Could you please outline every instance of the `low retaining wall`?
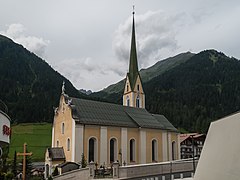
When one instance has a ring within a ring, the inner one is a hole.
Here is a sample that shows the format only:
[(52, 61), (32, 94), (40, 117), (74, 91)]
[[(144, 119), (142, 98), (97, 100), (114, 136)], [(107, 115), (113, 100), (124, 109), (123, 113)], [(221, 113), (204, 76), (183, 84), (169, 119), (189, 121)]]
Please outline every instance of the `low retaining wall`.
[(88, 180), (90, 176), (90, 172), (89, 168), (82, 168), (84, 169), (79, 169), (67, 172), (61, 175), (53, 177), (54, 180), (67, 180), (65, 179), (72, 180)]
[(176, 161), (172, 162), (156, 163), (136, 165), (121, 167), (119, 167), (119, 174), (118, 178), (121, 179), (125, 179), (141, 177), (151, 176), (163, 174), (168, 174), (175, 173), (192, 171), (193, 169), (193, 162), (191, 161)]
[[(121, 180), (134, 178), (145, 177), (149, 177), (161, 175), (189, 172), (193, 171), (193, 161), (180, 160), (178, 161), (157, 163), (145, 164), (136, 165), (124, 166), (119, 166), (119, 163), (117, 162), (113, 164), (113, 179), (121, 179)], [(79, 169), (67, 172), (61, 175), (57, 176), (52, 179), (57, 180), (63, 180), (67, 179), (74, 180), (79, 180), (79, 179), (83, 180), (94, 179), (95, 173), (95, 167), (94, 163), (90, 163), (89, 168)], [(196, 166), (197, 165), (197, 161), (195, 161)]]

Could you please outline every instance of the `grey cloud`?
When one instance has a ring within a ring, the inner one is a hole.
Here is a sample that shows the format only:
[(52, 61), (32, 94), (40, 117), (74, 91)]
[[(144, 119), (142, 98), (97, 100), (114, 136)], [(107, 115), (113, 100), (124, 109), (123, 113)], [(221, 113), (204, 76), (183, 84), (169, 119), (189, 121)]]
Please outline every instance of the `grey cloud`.
[(95, 77), (107, 76), (111, 74), (115, 74), (119, 76), (124, 76), (126, 73), (125, 63), (116, 61), (113, 60), (107, 63), (104, 63), (100, 61), (97, 61), (91, 57), (88, 57), (84, 58), (71, 58), (58, 61), (58, 63), (54, 65), (54, 68), (70, 79), (75, 83), (77, 83), (80, 81), (84, 81), (90, 76), (97, 76)]
[(7, 30), (5, 31), (0, 31), (0, 33), (12, 39), (16, 42), (23, 45), (26, 48), (30, 51), (35, 53), (36, 54), (41, 57), (43, 57), (45, 52), (46, 48), (50, 42), (51, 41), (45, 40), (42, 38), (37, 37), (33, 36), (29, 36), (25, 35), (26, 31), (26, 28), (21, 24), (12, 24), (10, 25), (9, 25)]
[[(147, 13), (140, 15), (136, 15), (135, 19), (136, 27), (137, 46), (138, 52), (138, 57), (139, 63), (141, 68), (148, 66), (152, 61), (161, 58), (161, 49), (167, 48), (174, 52), (178, 47), (178, 43), (176, 39), (176, 34), (177, 28), (174, 26), (179, 26), (178, 21), (182, 18), (182, 14), (178, 14), (173, 16), (168, 15), (162, 11), (148, 11)], [(130, 17), (122, 24), (118, 28), (115, 33), (115, 36), (113, 40), (113, 49), (117, 58), (121, 61), (129, 62), (130, 41), (131, 36), (132, 17)]]

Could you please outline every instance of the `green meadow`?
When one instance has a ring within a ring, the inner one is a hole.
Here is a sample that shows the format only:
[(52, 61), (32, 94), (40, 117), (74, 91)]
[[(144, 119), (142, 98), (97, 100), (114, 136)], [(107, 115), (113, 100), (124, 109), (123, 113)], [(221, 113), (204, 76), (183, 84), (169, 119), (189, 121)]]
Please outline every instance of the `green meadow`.
[[(52, 124), (48, 123), (26, 123), (28, 124), (24, 124), (12, 125), (11, 128), (12, 131), (10, 143), (9, 156), (10, 160), (12, 160), (14, 156), (14, 152), (23, 152), (23, 145), (26, 141), (27, 145), (27, 150), (28, 152), (32, 152), (33, 154), (31, 158), (34, 161), (44, 161), (46, 148), (51, 146), (51, 138)], [(22, 157), (17, 157), (18, 159), (22, 159)]]

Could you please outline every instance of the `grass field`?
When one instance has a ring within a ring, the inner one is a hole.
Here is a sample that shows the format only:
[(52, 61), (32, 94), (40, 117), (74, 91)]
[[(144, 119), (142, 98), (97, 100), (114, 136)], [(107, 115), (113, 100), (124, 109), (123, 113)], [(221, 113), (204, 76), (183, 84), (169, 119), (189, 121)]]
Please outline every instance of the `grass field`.
[[(27, 148), (28, 152), (32, 152), (33, 153), (32, 158), (33, 161), (44, 161), (46, 148), (51, 146), (51, 138), (52, 124), (48, 123), (36, 123), (34, 124), (20, 124), (11, 126), (12, 133), (11, 138), (9, 156), (10, 160), (13, 159), (15, 150), (17, 151), (15, 152), (23, 152), (23, 145), (26, 141), (27, 145)], [(22, 157), (18, 157), (19, 160)]]

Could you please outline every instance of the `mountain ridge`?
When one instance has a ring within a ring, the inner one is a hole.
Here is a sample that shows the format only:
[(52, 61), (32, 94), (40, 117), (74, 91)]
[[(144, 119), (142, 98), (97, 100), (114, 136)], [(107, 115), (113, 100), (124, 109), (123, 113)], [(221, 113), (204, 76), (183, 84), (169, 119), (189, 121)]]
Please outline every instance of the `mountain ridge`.
[[(210, 122), (239, 110), (240, 106), (240, 61), (235, 58), (226, 56), (224, 53), (213, 50), (205, 50), (195, 54), (183, 63), (173, 67), (144, 83), (143, 84), (146, 97), (146, 108), (149, 112), (164, 115), (171, 121), (175, 127), (189, 131), (206, 132), (210, 123)], [(100, 95), (110, 102), (122, 104), (122, 93), (113, 93), (99, 92)]]
[(64, 80), (66, 87), (68, 93), (73, 96), (80, 97), (85, 97), (85, 95), (79, 93), (77, 89), (73, 86), (71, 82), (55, 70), (48, 64), (42, 59), (26, 49), (21, 45), (16, 43), (10, 39), (4, 36), (0, 35), (0, 96), (2, 100), (7, 104), (9, 111), (9, 115), (14, 123), (27, 122), (52, 122), (53, 116), (53, 107), (57, 106), (59, 98), (61, 91), (61, 87)]
[[(165, 115), (175, 127), (189, 131), (206, 132), (210, 122), (239, 110), (240, 106), (240, 61), (232, 57), (231, 58), (222, 53), (215, 50), (206, 50), (195, 54), (188, 52), (171, 57), (157, 63), (149, 68), (141, 70), (143, 85), (146, 97), (146, 109), (151, 113)], [(14, 123), (33, 122), (52, 122), (53, 118), (53, 107), (58, 106), (62, 83), (65, 80), (66, 91), (69, 96), (74, 97), (108, 102), (113, 103), (122, 104), (122, 94), (124, 83), (124, 79), (116, 84), (118, 85), (111, 85), (102, 91), (96, 92), (89, 95), (80, 93), (72, 84), (69, 80), (56, 71), (43, 60), (27, 50), (21, 45), (15, 43), (10, 39), (0, 35), (0, 97), (7, 105), (9, 110), (9, 114)]]
[[(175, 56), (170, 57), (159, 61), (157, 62), (153, 65), (148, 68), (140, 70), (140, 74), (143, 84), (148, 81), (157, 76), (186, 61), (194, 55), (194, 53), (188, 52), (184, 52), (186, 53), (181, 53)], [(97, 92), (93, 92), (90, 96), (99, 98), (100, 97), (106, 101), (121, 104), (121, 98), (123, 91), (124, 87), (125, 79), (122, 80), (114, 84), (110, 85), (102, 90)], [(116, 99), (114, 98), (117, 97)]]

